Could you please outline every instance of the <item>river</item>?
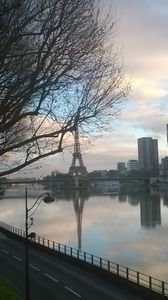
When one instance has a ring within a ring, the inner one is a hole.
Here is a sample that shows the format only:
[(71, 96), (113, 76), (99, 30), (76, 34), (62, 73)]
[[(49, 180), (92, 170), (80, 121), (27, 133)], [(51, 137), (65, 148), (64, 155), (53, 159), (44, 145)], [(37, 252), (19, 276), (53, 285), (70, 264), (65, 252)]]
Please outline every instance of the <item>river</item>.
[[(28, 185), (28, 205), (30, 207), (41, 193), (50, 192), (55, 199), (54, 203), (46, 204), (43, 201), (34, 215), (34, 224), (31, 229), (41, 236), (76, 248), (80, 248), (84, 251), (102, 257), (157, 278), (168, 282), (168, 244), (167, 240), (168, 230), (168, 191), (160, 191), (150, 190), (144, 191), (137, 189), (128, 189), (120, 191), (117, 193), (107, 194), (100, 191), (95, 191), (91, 193), (75, 191), (59, 192), (52, 188), (45, 188), (41, 185)], [(24, 229), (25, 223), (25, 185), (6, 187), (4, 195), (0, 198), (0, 220), (16, 227)]]

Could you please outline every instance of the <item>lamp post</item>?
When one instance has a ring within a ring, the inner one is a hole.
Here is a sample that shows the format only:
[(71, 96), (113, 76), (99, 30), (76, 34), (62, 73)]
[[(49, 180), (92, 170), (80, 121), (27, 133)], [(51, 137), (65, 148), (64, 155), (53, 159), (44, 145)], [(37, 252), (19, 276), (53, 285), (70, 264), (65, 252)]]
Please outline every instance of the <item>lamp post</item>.
[[(50, 203), (55, 201), (55, 199), (48, 194), (50, 193), (43, 193), (40, 195), (38, 197), (35, 201), (33, 205), (29, 208), (28, 207), (28, 197), (27, 188), (25, 188), (25, 236), (26, 240), (25, 245), (25, 276), (26, 294), (26, 300), (30, 300), (30, 293), (29, 274), (29, 260), (28, 245), (29, 229), (33, 224), (33, 217), (32, 217), (38, 208), (41, 202), (43, 201), (47, 203)], [(29, 220), (30, 218), (30, 222), (29, 224)]]

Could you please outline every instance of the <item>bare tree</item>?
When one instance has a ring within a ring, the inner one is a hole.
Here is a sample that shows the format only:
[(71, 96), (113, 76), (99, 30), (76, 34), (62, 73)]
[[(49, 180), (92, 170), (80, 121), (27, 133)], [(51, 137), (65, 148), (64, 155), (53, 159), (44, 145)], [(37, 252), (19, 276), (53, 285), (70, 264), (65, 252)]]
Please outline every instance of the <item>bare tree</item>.
[[(8, 168), (0, 172), (0, 177), (17, 171), (43, 158), (63, 151), (67, 134), (74, 131), (77, 124), (87, 124), (92, 121), (92, 127), (96, 126), (94, 119), (101, 123), (106, 122), (106, 117), (115, 115), (121, 101), (128, 94), (128, 86), (124, 80), (124, 75), (119, 60), (119, 56), (115, 53), (112, 36), (115, 23), (102, 17), (98, 3), (94, 0), (1, 0), (0, 5), (0, 152), (1, 162), (8, 155), (11, 162)], [(12, 153), (19, 154), (18, 164), (12, 164)]]

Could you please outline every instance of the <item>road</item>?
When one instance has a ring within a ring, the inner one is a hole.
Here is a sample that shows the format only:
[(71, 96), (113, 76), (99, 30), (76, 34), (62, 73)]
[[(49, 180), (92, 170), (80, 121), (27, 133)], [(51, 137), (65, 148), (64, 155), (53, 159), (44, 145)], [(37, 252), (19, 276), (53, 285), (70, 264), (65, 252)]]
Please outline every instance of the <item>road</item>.
[[(94, 273), (82, 269), (77, 266), (72, 265), (57, 258), (35, 249), (29, 249), (30, 290), (31, 300), (66, 300), (64, 299), (73, 300), (100, 300), (136, 300), (145, 299), (130, 293), (129, 288), (128, 290), (117, 287), (114, 283), (104, 279)], [(25, 250), (23, 244), (13, 239), (8, 239), (4, 234), (0, 233), (0, 273), (4, 275), (16, 288), (24, 300), (25, 290)]]

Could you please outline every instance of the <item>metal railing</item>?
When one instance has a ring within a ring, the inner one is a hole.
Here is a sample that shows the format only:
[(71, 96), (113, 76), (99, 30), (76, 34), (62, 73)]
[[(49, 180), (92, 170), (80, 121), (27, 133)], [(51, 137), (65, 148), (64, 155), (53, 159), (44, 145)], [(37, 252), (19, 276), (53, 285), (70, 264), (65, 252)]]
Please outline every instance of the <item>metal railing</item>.
[[(168, 297), (168, 283), (140, 272), (136, 271), (132, 269), (116, 263), (94, 255), (66, 245), (52, 241), (50, 240), (36, 235), (32, 240), (35, 243), (56, 251), (62, 254), (66, 255), (97, 267), (108, 272), (116, 275), (126, 279), (139, 285), (147, 288), (158, 293)], [(17, 228), (5, 223), (0, 221), (0, 227), (14, 234), (24, 238), (25, 236), (25, 231)]]

